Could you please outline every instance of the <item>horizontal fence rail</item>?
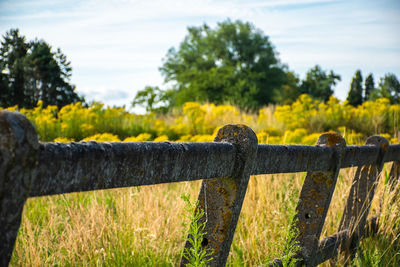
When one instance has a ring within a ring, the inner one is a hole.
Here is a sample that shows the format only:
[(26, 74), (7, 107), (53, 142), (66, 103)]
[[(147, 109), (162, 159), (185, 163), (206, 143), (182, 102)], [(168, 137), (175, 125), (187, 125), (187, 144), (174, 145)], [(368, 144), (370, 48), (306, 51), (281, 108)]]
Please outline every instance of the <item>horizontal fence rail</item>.
[[(285, 173), (328, 170), (331, 166), (334, 149), (330, 147), (309, 146), (297, 145), (258, 145), (255, 169), (251, 174), (264, 174)], [(372, 146), (347, 146), (345, 149), (345, 153), (340, 167), (344, 168), (367, 165), (376, 162), (379, 148)], [(390, 145), (385, 158), (385, 162), (396, 161), (400, 156), (400, 145)]]
[[(208, 218), (205, 229), (207, 233), (203, 241), (205, 247), (214, 249), (213, 260), (209, 262), (209, 266), (223, 266), (226, 262), (246, 191), (250, 175), (302, 172), (307, 172), (297, 207), (297, 227), (301, 233), (298, 239), (302, 248), (301, 253), (295, 257), (302, 259), (298, 265), (315, 266), (335, 256), (343, 250), (347, 258), (353, 257), (357, 241), (375, 230), (379, 217), (373, 217), (372, 221), (366, 219), (377, 181), (384, 163), (395, 161), (389, 179), (394, 189), (393, 183), (397, 183), (399, 174), (400, 145), (388, 145), (387, 140), (378, 136), (370, 137), (365, 146), (347, 146), (341, 135), (329, 133), (321, 135), (316, 146), (292, 145), (259, 145), (255, 133), (245, 125), (227, 125), (220, 129), (213, 143), (172, 143), (168, 142), (118, 143), (98, 143), (93, 141), (76, 143), (41, 143), (37, 141), (37, 135), (33, 127), (25, 117), (17, 113), (0, 111), (0, 154), (1, 158), (0, 173), (0, 235), (5, 239), (0, 244), (0, 266), (7, 266), (12, 254), (21, 219), (22, 209), (27, 198), (40, 196), (114, 188), (198, 180), (204, 180), (199, 195), (199, 208), (204, 209), (208, 207)], [(358, 167), (339, 229), (335, 235), (320, 240), (320, 236), (335, 186), (339, 170), (347, 167)], [(362, 197), (363, 208), (352, 201), (356, 195)], [(356, 214), (361, 220), (356, 224), (353, 218)], [(182, 267), (188, 262), (183, 258), (181, 262)], [(278, 258), (274, 263), (280, 266), (281, 262)], [(190, 243), (186, 243), (186, 248), (190, 248)]]
[(97, 143), (92, 141), (88, 142), (63, 144), (59, 143), (40, 143), (38, 162), (34, 175), (35, 182), (32, 186), (30, 193), (31, 197), (37, 196), (123, 187), (148, 185), (184, 181), (230, 176), (233, 170), (236, 149), (232, 144), (224, 143), (154, 143), (150, 142), (140, 143)]
[[(104, 189), (197, 180), (231, 176), (234, 168), (236, 149), (231, 143), (173, 143), (167, 142), (113, 143), (99, 143), (91, 141), (76, 143), (40, 143), (39, 149), (38, 164), (34, 173), (35, 181), (30, 190), (29, 197)], [(258, 145), (258, 148), (254, 170), (251, 171), (251, 175), (286, 173), (327, 170), (331, 167), (334, 149), (329, 147), (293, 145)], [(340, 168), (368, 165), (376, 162), (379, 148), (371, 146), (348, 146), (345, 150), (345, 155)], [(400, 158), (400, 145), (391, 145), (384, 162), (393, 161)]]

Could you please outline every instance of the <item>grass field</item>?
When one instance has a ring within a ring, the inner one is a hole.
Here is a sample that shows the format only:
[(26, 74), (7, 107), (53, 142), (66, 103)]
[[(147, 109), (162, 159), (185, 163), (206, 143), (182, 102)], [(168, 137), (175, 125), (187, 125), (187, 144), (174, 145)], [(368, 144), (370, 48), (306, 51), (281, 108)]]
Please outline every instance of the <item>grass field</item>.
[[(24, 209), (22, 222), (10, 266), (177, 266), (180, 259), (180, 250), (183, 248), (187, 229), (183, 226), (185, 202), (179, 197), (184, 193), (189, 193), (192, 199), (196, 200), (201, 181), (179, 183), (108, 190), (34, 198), (28, 199)], [(228, 266), (255, 266), (266, 263), (281, 254), (281, 248), (286, 235), (291, 215), (294, 211), (305, 173), (295, 174), (263, 175), (251, 177), (243, 208), (241, 213), (228, 260)], [(370, 214), (382, 213), (381, 225), (377, 235), (362, 241), (354, 266), (400, 266), (400, 200), (392, 201), (393, 195), (384, 188), (385, 180), (388, 169), (387, 165), (378, 186)], [(336, 232), (355, 169), (346, 169), (341, 171), (322, 236), (329, 235)]]
[[(29, 199), (25, 205), (22, 223), (11, 262), (13, 266), (178, 266), (187, 230), (183, 225), (185, 214), (185, 203), (180, 196), (185, 193), (190, 195), (194, 201), (197, 197), (201, 181), (70, 194)], [(189, 102), (182, 107), (165, 115), (152, 113), (141, 115), (130, 113), (123, 108), (109, 108), (100, 103), (92, 103), (88, 108), (79, 103), (68, 105), (59, 110), (56, 106), (43, 107), (42, 101), (33, 109), (19, 109), (34, 125), (41, 141), (54, 141), (65, 142), (85, 140), (95, 140), (99, 142), (142, 141), (211, 142), (220, 126), (231, 123), (248, 125), (256, 132), (259, 144), (314, 144), (322, 132), (335, 131), (341, 134), (348, 144), (363, 144), (368, 136), (379, 134), (394, 144), (399, 143), (400, 129), (400, 105), (391, 105), (388, 99), (370, 100), (355, 108), (333, 97), (325, 104), (304, 95), (291, 105), (269, 106), (249, 114), (231, 105), (218, 105)], [(228, 261), (228, 266), (254, 266), (262, 264), (280, 255), (305, 174), (263, 175), (251, 178)], [(363, 241), (354, 265), (359, 266), (400, 266), (400, 200), (389, 202), (395, 196), (384, 187), (388, 171), (386, 165), (373, 204), (371, 214), (382, 213), (379, 234)], [(333, 234), (337, 229), (354, 174), (353, 168), (341, 171), (322, 236)], [(18, 107), (8, 108), (16, 112)]]

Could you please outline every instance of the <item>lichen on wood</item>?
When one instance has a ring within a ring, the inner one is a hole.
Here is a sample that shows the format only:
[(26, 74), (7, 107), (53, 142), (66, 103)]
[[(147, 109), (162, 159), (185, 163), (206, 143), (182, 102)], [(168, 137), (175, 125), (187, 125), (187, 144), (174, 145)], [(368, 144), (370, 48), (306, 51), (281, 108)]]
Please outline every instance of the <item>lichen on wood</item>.
[(39, 147), (38, 138), (34, 128), (30, 122), (22, 114), (5, 111), (0, 111), (0, 213), (0, 235), (1, 239), (0, 246), (0, 266), (7, 266), (11, 257), (19, 228), (24, 204), (29, 195), (30, 188), (34, 182), (33, 171), (37, 164), (38, 149)]

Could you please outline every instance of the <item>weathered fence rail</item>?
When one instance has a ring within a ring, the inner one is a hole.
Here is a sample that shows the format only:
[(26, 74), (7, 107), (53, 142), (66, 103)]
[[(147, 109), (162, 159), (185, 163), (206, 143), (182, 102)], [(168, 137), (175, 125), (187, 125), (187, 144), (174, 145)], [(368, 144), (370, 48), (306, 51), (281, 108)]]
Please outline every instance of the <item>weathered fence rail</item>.
[[(367, 216), (378, 179), (384, 163), (394, 161), (390, 177), (391, 184), (397, 182), (400, 170), (400, 145), (389, 145), (386, 139), (378, 136), (369, 137), (365, 146), (347, 146), (341, 135), (330, 133), (321, 135), (316, 146), (288, 145), (258, 145), (256, 136), (250, 128), (242, 125), (226, 125), (219, 131), (213, 143), (105, 143), (87, 142), (62, 144), (58, 143), (40, 143), (33, 127), (25, 117), (16, 113), (0, 111), (0, 238), (0, 266), (7, 266), (11, 257), (20, 224), (23, 207), (27, 198), (39, 196), (113, 188), (197, 180), (203, 180), (199, 195), (199, 206), (207, 212), (206, 230), (207, 234), (202, 243), (205, 247), (214, 249), (213, 261), (209, 262), (211, 266), (224, 266), (226, 262), (246, 191), (250, 175), (298, 172), (307, 172), (297, 207), (297, 226), (300, 231), (299, 241), (302, 249), (298, 256), (302, 259), (301, 264), (308, 266), (315, 266), (333, 257), (343, 250), (345, 256), (351, 258), (360, 239), (376, 228), (378, 217), (374, 217), (367, 222)], [(337, 234), (319, 240), (340, 168), (358, 166), (340, 225)], [(187, 262), (183, 258), (180, 265), (184, 266)], [(278, 266), (282, 264), (278, 259), (274, 261)]]

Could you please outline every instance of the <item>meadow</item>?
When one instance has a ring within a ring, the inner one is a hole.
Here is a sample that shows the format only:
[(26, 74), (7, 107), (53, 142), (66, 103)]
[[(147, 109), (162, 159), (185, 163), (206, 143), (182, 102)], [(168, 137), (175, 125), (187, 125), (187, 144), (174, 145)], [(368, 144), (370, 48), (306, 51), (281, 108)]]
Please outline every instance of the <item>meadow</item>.
[[(22, 223), (10, 266), (177, 266), (180, 259), (180, 251), (184, 245), (187, 227), (183, 227), (185, 202), (179, 196), (184, 193), (189, 193), (193, 201), (196, 197), (200, 188), (200, 181), (169, 184), (70, 194), (28, 199), (24, 209)], [(280, 256), (289, 225), (304, 177), (304, 173), (281, 175), (265, 175), (251, 177), (249, 185), (228, 260), (228, 266), (258, 266)], [(370, 214), (382, 213), (381, 222), (378, 234), (362, 241), (354, 266), (397, 266), (400, 262), (400, 204), (398, 199), (393, 203), (393, 194), (384, 189), (385, 179), (381, 179)], [(322, 236), (333, 234), (337, 229), (350, 186), (354, 169), (348, 169), (341, 172), (323, 231)], [(379, 200), (384, 200), (382, 206)]]
[(182, 108), (172, 110), (167, 114), (148, 113), (143, 115), (134, 114), (121, 107), (104, 107), (103, 103), (93, 102), (86, 108), (79, 102), (65, 106), (59, 110), (56, 106), (43, 107), (43, 103), (39, 101), (37, 107), (30, 109), (19, 108), (15, 106), (6, 110), (17, 110), (26, 116), (35, 126), (41, 141), (52, 142), (62, 142), (94, 140), (99, 141), (120, 141), (133, 142), (148, 141), (205, 142), (212, 141), (219, 128), (226, 124), (246, 124), (256, 132), (259, 142), (265, 144), (300, 144), (313, 145), (321, 133), (331, 131), (340, 133), (346, 140), (347, 144), (362, 144), (369, 135), (378, 134), (388, 139), (392, 143), (397, 143), (400, 126), (400, 105), (391, 105), (388, 99), (382, 98), (375, 101), (367, 101), (357, 107), (352, 106), (333, 97), (325, 103), (313, 99), (307, 95), (302, 95), (292, 105), (270, 106), (251, 112), (245, 112), (232, 105), (201, 104), (194, 102), (186, 102)]
[[(192, 200), (196, 200), (201, 181), (197, 181), (60, 195), (27, 199), (24, 209), (22, 222), (10, 266), (178, 266), (187, 230), (185, 223), (185, 203), (181, 198), (182, 193), (189, 194)], [(314, 145), (321, 132), (334, 131), (341, 133), (349, 144), (363, 144), (368, 136), (379, 133), (393, 143), (398, 143), (400, 105), (391, 105), (388, 99), (369, 100), (357, 107), (350, 106), (332, 97), (326, 104), (313, 100), (305, 94), (291, 105), (266, 107), (256, 112), (246, 112), (230, 105), (201, 104), (190, 102), (166, 115), (154, 114), (137, 115), (120, 108), (106, 108), (100, 103), (93, 103), (87, 108), (78, 103), (65, 106), (60, 110), (54, 106), (43, 107), (41, 101), (35, 109), (19, 109), (35, 125), (41, 141), (65, 142), (87, 140), (95, 140), (100, 142), (125, 141), (129, 142), (144, 141), (207, 142), (213, 140), (216, 131), (224, 124), (241, 123), (250, 126), (256, 133), (260, 144), (303, 144)], [(294, 211), (305, 173), (251, 176), (249, 185), (228, 261), (228, 266), (255, 266), (266, 263), (281, 254), (290, 221)], [(362, 241), (353, 266), (395, 266), (400, 264), (400, 202), (398, 197), (385, 186), (391, 164), (386, 164), (381, 176), (370, 214), (382, 213), (378, 234)], [(341, 170), (322, 235), (326, 236), (336, 232), (355, 171), (354, 167)], [(18, 106), (8, 109), (18, 110)]]

